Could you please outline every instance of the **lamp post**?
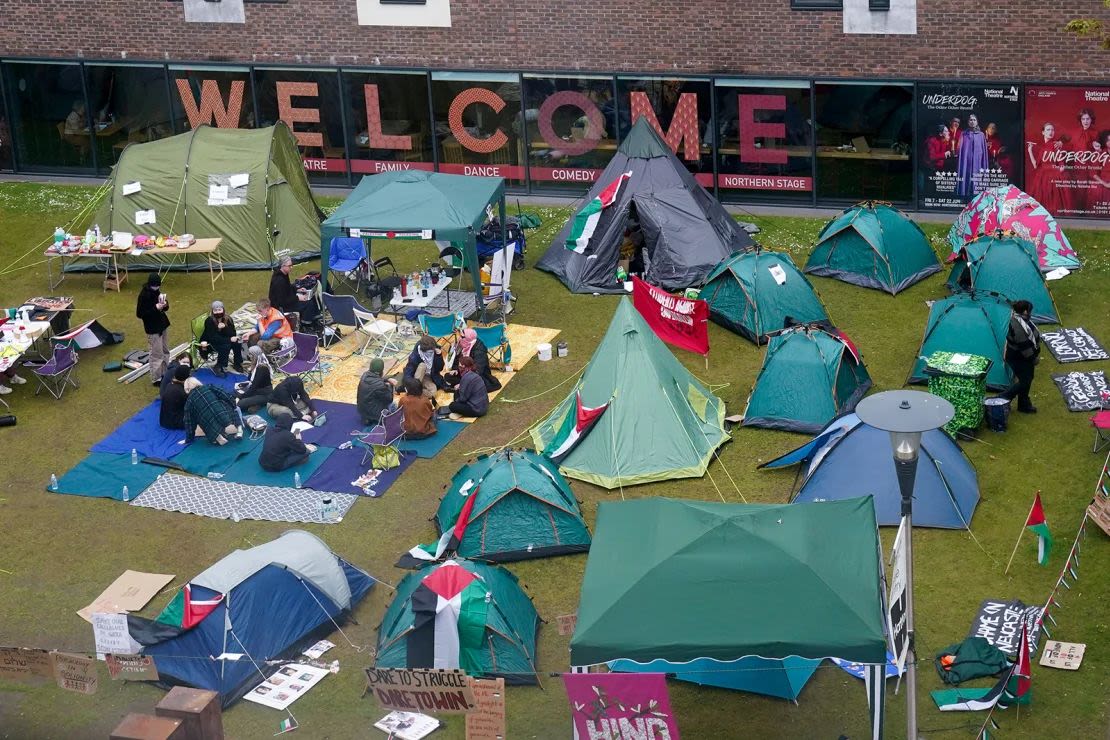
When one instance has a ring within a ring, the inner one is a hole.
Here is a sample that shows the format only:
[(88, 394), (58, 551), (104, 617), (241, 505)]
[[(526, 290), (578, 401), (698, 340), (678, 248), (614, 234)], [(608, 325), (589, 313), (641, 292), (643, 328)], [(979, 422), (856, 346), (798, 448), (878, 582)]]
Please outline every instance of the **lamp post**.
[(906, 660), (907, 740), (917, 740), (916, 685), (916, 651), (914, 641), (912, 518), (913, 497), (921, 438), (924, 432), (939, 428), (954, 417), (954, 408), (949, 402), (935, 395), (920, 391), (898, 390), (875, 394), (860, 401), (855, 410), (862, 423), (889, 433), (901, 499), (901, 514), (905, 522), (907, 618), (908, 655)]

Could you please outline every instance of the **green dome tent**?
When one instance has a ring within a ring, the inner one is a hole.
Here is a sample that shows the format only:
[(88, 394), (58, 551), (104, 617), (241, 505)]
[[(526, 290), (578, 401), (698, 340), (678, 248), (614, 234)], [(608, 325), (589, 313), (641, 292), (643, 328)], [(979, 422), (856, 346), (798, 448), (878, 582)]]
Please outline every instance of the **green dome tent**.
[[(190, 233), (199, 238), (222, 237), (219, 254), (226, 268), (270, 268), (278, 253), (304, 259), (319, 253), (321, 212), (314, 201), (293, 134), (284, 123), (260, 129), (224, 129), (203, 125), (182, 134), (155, 141), (131, 144), (123, 151), (108, 182), (110, 191), (94, 220), (104, 232), (114, 231), (161, 236)], [(163, 268), (180, 257), (168, 254), (131, 260), (130, 266)], [(154, 211), (154, 223), (139, 225), (136, 221), (140, 211)], [(191, 263), (195, 267), (207, 265), (202, 261)], [(213, 198), (214, 191), (227, 197)]]
[(926, 236), (914, 222), (889, 204), (867, 201), (847, 209), (824, 227), (804, 269), (806, 273), (836, 278), (852, 284), (887, 291), (893, 295), (941, 269), (938, 259)]
[(506, 449), (463, 466), (454, 476), (435, 516), (435, 522), (440, 534), (451, 533), (457, 542), (454, 549), (462, 557), (501, 562), (589, 551), (590, 539), (578, 502), (555, 464), (543, 456), (528, 450), (517, 451)]
[(497, 566), (458, 559), (430, 565), (403, 578), (379, 628), (376, 668), (436, 668), (463, 669), (468, 675), (480, 677), (504, 677), (507, 685), (534, 685), (538, 683), (535, 661), (535, 646), (539, 617), (530, 599), (523, 591), (512, 573)]
[(980, 237), (960, 248), (947, 285), (954, 293), (963, 290), (996, 292), (1011, 301), (1028, 300), (1033, 304), (1032, 318), (1035, 323), (1059, 323), (1059, 315), (1040, 268), (1034, 244), (1016, 237), (999, 235)]
[(622, 297), (609, 327), (591, 359), (576, 389), (546, 418), (530, 430), (537, 451), (548, 451), (560, 438), (560, 432), (581, 403), (592, 408), (609, 406), (597, 421), (559, 461), (562, 474), (610, 489), (641, 483), (704, 475), (716, 448), (729, 438), (724, 429), (724, 403), (681, 365), (633, 307), (627, 297)]
[(759, 344), (767, 342), (771, 334), (784, 328), (785, 318), (790, 317), (797, 323), (815, 323), (829, 320), (825, 308), (809, 282), (787, 254), (757, 249), (731, 255), (715, 267), (709, 275), (699, 297), (708, 302), (711, 320)]
[(987, 358), (992, 362), (986, 380), (988, 388), (1001, 391), (1011, 385), (1012, 375), (1004, 359), (1005, 344), (1012, 309), (1006, 300), (994, 293), (977, 292), (973, 294), (960, 293), (934, 303), (931, 308), (922, 344), (908, 382), (913, 383), (926, 383), (925, 361), (933, 352), (942, 351), (973, 354)]
[(838, 415), (851, 411), (871, 386), (872, 382), (861, 358), (847, 339), (819, 327), (800, 326), (782, 332), (772, 337), (744, 415), (743, 425), (811, 433), (819, 432)]

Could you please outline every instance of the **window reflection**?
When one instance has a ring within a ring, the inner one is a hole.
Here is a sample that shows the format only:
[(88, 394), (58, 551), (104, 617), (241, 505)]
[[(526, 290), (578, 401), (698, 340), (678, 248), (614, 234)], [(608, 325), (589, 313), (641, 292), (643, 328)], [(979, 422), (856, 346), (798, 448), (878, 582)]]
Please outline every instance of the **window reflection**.
[(537, 189), (585, 191), (594, 182), (608, 163), (617, 147), (616, 111), (614, 103), (612, 78), (599, 76), (574, 77), (526, 75), (524, 79), (525, 119), (527, 129), (529, 177)]
[(504, 177), (510, 184), (523, 185), (524, 179), (521, 124), (521, 91), (518, 77), (514, 74), (434, 72), (432, 76), (432, 92), (435, 121), (434, 133), (439, 151), (440, 170), (448, 173)]
[(86, 69), (88, 98), (90, 103), (90, 114), (94, 126), (98, 171), (106, 174), (128, 144), (150, 141), (172, 135), (173, 130), (166, 90), (165, 69), (159, 66), (122, 66), (88, 65)]
[(91, 172), (93, 164), (92, 154), (93, 136), (90, 130), (90, 118), (86, 109), (80, 67), (76, 64), (38, 62), (34, 63), (6, 62), (4, 66), (6, 86), (11, 107), (9, 125), (17, 143), (16, 155), (23, 169), (43, 171)]
[(421, 169), (430, 170), (434, 168), (433, 149), (426, 73), (373, 73), (344, 71), (342, 77), (348, 107), (347, 114), (348, 145), (351, 158), (351, 169), (356, 181), (361, 175), (400, 169)]
[(343, 123), (337, 70), (267, 69), (255, 68), (254, 73), (259, 110), (259, 127), (266, 127), (283, 120), (293, 130), (310, 180), (317, 183), (345, 184), (347, 180), (347, 166), (343, 132)]
[(698, 179), (703, 185), (712, 186), (712, 161), (711, 86), (708, 80), (672, 78), (641, 77), (637, 78), (618, 78), (617, 83), (618, 106), (617, 113), (618, 128), (622, 141), (634, 122), (641, 116), (647, 117), (691, 172), (700, 175)]

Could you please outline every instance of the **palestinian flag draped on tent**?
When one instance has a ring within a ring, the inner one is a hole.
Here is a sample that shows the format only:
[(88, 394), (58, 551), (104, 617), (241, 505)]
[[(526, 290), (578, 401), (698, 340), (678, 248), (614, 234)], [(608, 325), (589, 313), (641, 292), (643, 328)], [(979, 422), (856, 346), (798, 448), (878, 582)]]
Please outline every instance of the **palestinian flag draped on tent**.
[(1026, 624), (1022, 626), (1019, 657), (1017, 661), (1004, 671), (997, 683), (989, 689), (977, 688), (961, 688), (932, 691), (931, 694), (940, 711), (979, 711), (988, 710), (996, 706), (1003, 708), (1015, 705), (1030, 704), (1031, 673), (1029, 643)]
[(580, 389), (576, 391), (574, 413), (568, 413), (562, 425), (543, 450), (543, 454), (556, 463), (561, 462), (589, 432), (609, 406), (609, 401), (602, 405), (590, 408), (583, 406)]
[(601, 191), (598, 195), (584, 206), (574, 217), (571, 229), (566, 241), (566, 247), (572, 251), (581, 254), (585, 251), (600, 219), (602, 211), (614, 203), (622, 186), (632, 175), (631, 171), (622, 174)]
[(1047, 564), (1052, 542), (1052, 538), (1048, 527), (1039, 492), (1038, 492), (1028, 515), (1026, 525), (1038, 538), (1038, 562), (1042, 565)]
[(112, 345), (122, 342), (123, 335), (111, 332), (94, 319), (85, 323), (62, 334), (55, 334), (50, 341), (57, 346), (63, 344), (72, 349), (89, 349), (105, 345)]

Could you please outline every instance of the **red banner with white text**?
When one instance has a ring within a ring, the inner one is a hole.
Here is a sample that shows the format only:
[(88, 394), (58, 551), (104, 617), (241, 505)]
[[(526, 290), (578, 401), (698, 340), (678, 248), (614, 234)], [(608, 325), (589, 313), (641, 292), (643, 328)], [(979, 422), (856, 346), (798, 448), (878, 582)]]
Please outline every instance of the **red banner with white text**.
[(706, 301), (682, 298), (663, 291), (633, 276), (633, 305), (661, 340), (667, 343), (704, 356), (709, 352), (708, 327), (709, 309)]

